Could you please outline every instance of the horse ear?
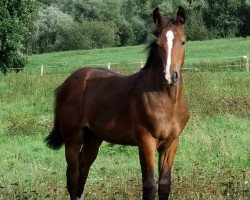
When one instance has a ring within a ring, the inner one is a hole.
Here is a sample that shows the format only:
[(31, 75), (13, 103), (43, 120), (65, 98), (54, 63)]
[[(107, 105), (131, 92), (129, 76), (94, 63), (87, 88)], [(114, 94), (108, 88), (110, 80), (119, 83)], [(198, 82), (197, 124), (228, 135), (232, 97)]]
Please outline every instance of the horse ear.
[(178, 6), (179, 10), (178, 8), (177, 17), (177, 22), (182, 25), (184, 25), (186, 20), (186, 16), (184, 8), (182, 6)]
[(160, 26), (162, 24), (163, 20), (163, 19), (159, 11), (159, 8), (155, 8), (153, 12), (153, 19), (154, 23), (156, 26)]

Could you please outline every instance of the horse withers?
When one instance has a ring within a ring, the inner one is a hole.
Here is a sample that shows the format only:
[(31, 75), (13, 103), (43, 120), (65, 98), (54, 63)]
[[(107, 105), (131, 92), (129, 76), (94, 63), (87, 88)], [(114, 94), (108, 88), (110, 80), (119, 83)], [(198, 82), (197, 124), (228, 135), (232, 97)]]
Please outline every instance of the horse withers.
[(58, 149), (65, 143), (65, 152), (67, 164), (67, 187), (71, 200), (83, 199), (84, 186), (89, 172), (90, 167), (96, 158), (102, 141), (106, 141), (111, 143), (137, 146), (139, 150), (139, 155), (142, 173), (143, 199), (151, 200), (155, 198), (156, 190), (156, 185), (154, 177), (154, 155), (157, 150), (159, 153), (158, 171), (159, 170), (158, 190), (159, 200), (168, 199), (170, 191), (171, 179), (171, 170), (174, 158), (179, 142), (179, 136), (186, 124), (189, 118), (189, 113), (183, 95), (183, 89), (182, 66), (184, 62), (184, 46), (186, 39), (184, 32), (185, 12), (183, 8), (179, 7), (176, 19), (171, 19), (163, 18), (157, 7), (153, 13), (153, 18), (155, 26), (154, 32), (156, 39), (148, 47), (149, 53), (147, 61), (144, 67), (138, 72), (129, 76), (124, 76), (106, 69), (82, 68), (70, 75), (56, 91), (54, 128), (45, 140), (48, 146), (53, 149)]

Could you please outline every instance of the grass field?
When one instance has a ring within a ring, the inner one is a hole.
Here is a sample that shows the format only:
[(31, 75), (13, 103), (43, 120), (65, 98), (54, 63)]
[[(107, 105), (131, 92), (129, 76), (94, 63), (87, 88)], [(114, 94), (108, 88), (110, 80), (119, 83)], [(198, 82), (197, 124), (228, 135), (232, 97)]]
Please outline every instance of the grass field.
[[(109, 62), (116, 64), (110, 67), (123, 73), (130, 73), (139, 69), (140, 64), (130, 64), (128, 63), (140, 62), (141, 60), (145, 61), (147, 56), (145, 52), (145, 45), (133, 46), (116, 48), (98, 49), (78, 51), (61, 52), (55, 53), (36, 55), (29, 57), (29, 64), (25, 71), (34, 74), (40, 74), (40, 66), (44, 64), (45, 70), (45, 74), (62, 73), (68, 73), (72, 72), (80, 66), (93, 65), (104, 65), (106, 68)], [(250, 49), (250, 37), (245, 38), (238, 38), (214, 40), (205, 41), (187, 42), (186, 45), (186, 58), (185, 67), (193, 68), (198, 68), (202, 70), (208, 69), (208, 71), (214, 70), (218, 70), (218, 66), (224, 66), (231, 63), (243, 63), (246, 61), (240, 57), (249, 53)], [(232, 57), (239, 57), (237, 58), (229, 59)]]
[[(191, 118), (186, 128), (182, 133), (180, 145), (175, 158), (171, 199), (179, 200), (186, 199), (216, 199), (245, 200), (250, 199), (250, 136), (250, 72), (246, 72), (243, 68), (225, 68), (221, 70), (218, 66), (228, 61), (226, 60), (217, 61), (223, 57), (233, 57), (245, 55), (250, 52), (250, 38), (236, 38), (199, 42), (191, 42), (186, 45), (187, 61), (193, 59), (200, 60), (189, 65), (199, 67), (199, 71), (184, 71), (185, 91), (185, 96), (189, 106)], [(128, 74), (138, 70), (138, 65), (132, 66), (127, 63), (146, 59), (143, 46), (106, 49), (99, 49), (87, 51), (65, 52), (30, 56), (29, 65), (23, 72), (17, 74), (11, 73), (6, 76), (0, 74), (0, 159), (0, 200), (11, 199), (68, 199), (66, 188), (65, 173), (66, 165), (63, 148), (57, 152), (48, 149), (43, 142), (44, 137), (49, 133), (53, 123), (53, 91), (70, 73), (79, 66), (91, 63), (95, 64), (100, 63), (116, 62), (120, 64), (113, 69)], [(141, 175), (138, 156), (136, 147), (126, 147), (104, 143), (102, 144), (98, 157), (91, 170), (86, 189), (86, 200), (100, 199), (141, 199)], [(39, 76), (39, 68), (41, 64), (58, 67), (49, 69), (49, 75)], [(229, 62), (242, 62), (234, 59)]]

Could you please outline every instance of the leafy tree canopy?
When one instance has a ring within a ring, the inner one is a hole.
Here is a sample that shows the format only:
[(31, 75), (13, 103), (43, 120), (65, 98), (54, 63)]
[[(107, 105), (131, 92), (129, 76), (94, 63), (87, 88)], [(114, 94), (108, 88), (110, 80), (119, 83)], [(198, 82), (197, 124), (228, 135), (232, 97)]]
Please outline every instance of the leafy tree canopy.
[(32, 18), (32, 14), (36, 7), (36, 4), (34, 0), (1, 0), (0, 3), (0, 70), (5, 73), (10, 69), (16, 69), (17, 71), (21, 69), (25, 66), (26, 60), (25, 56), (23, 54), (24, 47), (23, 45), (25, 36), (28, 32), (28, 28), (27, 26), (29, 22), (30, 22)]

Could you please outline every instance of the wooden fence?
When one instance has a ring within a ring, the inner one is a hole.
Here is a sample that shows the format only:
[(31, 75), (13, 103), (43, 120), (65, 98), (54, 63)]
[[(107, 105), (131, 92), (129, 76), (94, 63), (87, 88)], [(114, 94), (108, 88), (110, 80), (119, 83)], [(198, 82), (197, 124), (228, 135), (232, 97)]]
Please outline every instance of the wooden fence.
[[(217, 59), (216, 61), (220, 60), (239, 59), (243, 59), (245, 60), (245, 64), (224, 65), (218, 67), (245, 67), (246, 71), (249, 71), (250, 57), (249, 53), (248, 55), (242, 56), (229, 57)], [(122, 64), (120, 63), (115, 63), (109, 62), (107, 63), (102, 64), (98, 63), (97, 64), (89, 63), (91, 64), (86, 64), (82, 67), (87, 66), (105, 66), (109, 69), (113, 68), (111, 67), (113, 66)], [(40, 75), (43, 76), (46, 74), (47, 69), (52, 68), (58, 68), (56, 69), (60, 68), (56, 66), (44, 66), (43, 63), (40, 67)], [(141, 59), (139, 62), (131, 62), (126, 64), (131, 65), (138, 65), (138, 68), (142, 68), (146, 62)], [(193, 62), (197, 61), (199, 62), (206, 61), (206, 59), (203, 60), (199, 59), (188, 59), (184, 61), (187, 62)], [(197, 71), (200, 69), (196, 68), (191, 68), (184, 67), (183, 70), (192, 70)]]

